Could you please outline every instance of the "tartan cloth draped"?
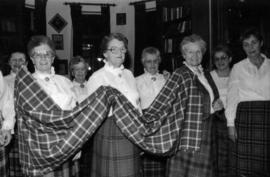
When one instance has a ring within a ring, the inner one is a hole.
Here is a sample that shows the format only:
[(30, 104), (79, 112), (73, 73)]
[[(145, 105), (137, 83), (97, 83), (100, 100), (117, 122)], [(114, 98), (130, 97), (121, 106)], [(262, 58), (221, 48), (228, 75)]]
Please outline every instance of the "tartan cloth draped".
[(17, 75), (15, 83), (15, 101), (18, 118), (19, 145), (20, 159), (24, 173), (29, 176), (41, 176), (51, 171), (77, 152), (80, 148), (96, 130), (102, 123), (107, 116), (110, 106), (113, 106), (114, 121), (124, 135), (135, 144), (146, 151), (158, 154), (168, 153), (175, 147), (179, 134), (179, 128), (178, 123), (172, 118), (167, 119), (163, 118), (156, 121), (152, 121), (146, 125), (142, 123), (142, 116), (122, 94), (115, 89), (108, 87), (101, 87), (80, 104), (70, 111), (61, 110), (38, 84), (33, 78), (29, 72), (22, 68)]

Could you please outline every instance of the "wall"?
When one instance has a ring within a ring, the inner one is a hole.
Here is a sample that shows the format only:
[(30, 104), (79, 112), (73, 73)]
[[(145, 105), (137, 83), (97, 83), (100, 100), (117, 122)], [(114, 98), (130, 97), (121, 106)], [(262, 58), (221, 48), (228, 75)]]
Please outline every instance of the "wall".
[[(129, 50), (131, 55), (132, 61), (132, 68), (134, 62), (133, 58), (134, 54), (134, 28), (135, 30), (134, 23), (135, 25), (134, 18), (134, 6), (130, 6), (128, 3), (132, 1), (122, 0), (80, 0), (48, 0), (47, 5), (47, 14), (46, 18), (48, 23), (54, 15), (58, 13), (65, 19), (68, 24), (60, 33), (64, 35), (64, 50), (57, 50), (57, 54), (60, 59), (69, 59), (73, 56), (72, 49), (72, 25), (70, 13), (70, 8), (68, 5), (64, 5), (64, 2), (71, 2), (106, 3), (114, 3), (117, 5), (110, 7), (111, 14), (111, 32), (120, 32), (124, 34), (128, 38), (129, 42)], [(116, 13), (126, 13), (126, 25), (116, 25)], [(52, 34), (58, 34), (47, 22), (47, 34), (50, 38)], [(83, 10), (90, 8), (95, 8), (100, 9), (100, 6), (83, 6)], [(32, 0), (27, 0), (28, 2)]]

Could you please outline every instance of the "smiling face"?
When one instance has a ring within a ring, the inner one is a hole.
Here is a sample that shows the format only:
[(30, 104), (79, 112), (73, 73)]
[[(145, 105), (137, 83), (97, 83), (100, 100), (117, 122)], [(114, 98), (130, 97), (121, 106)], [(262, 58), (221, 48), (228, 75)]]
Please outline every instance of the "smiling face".
[(36, 70), (43, 73), (50, 73), (52, 64), (54, 60), (54, 56), (52, 51), (50, 47), (46, 44), (42, 44), (38, 46), (34, 48), (33, 48), (32, 52), (31, 57), (30, 57), (34, 65)]
[(199, 65), (200, 65), (203, 57), (203, 54), (200, 46), (198, 42), (191, 42), (186, 44), (182, 47), (183, 49), (183, 57), (188, 65), (193, 66), (191, 67), (195, 67)]
[(22, 65), (26, 65), (27, 63), (26, 64), (26, 59), (24, 54), (19, 52), (14, 52), (16, 53), (12, 53), (10, 58), (9, 60), (9, 64), (11, 68), (11, 70), (13, 73), (17, 73), (19, 69)]
[(72, 73), (75, 78), (76, 81), (80, 83), (82, 83), (86, 80), (85, 79), (87, 73), (87, 69), (84, 63), (82, 62), (80, 62), (78, 63), (74, 65), (73, 64), (73, 68)]
[(160, 61), (157, 55), (155, 54), (146, 54), (143, 62), (145, 70), (151, 74), (154, 75), (159, 72), (158, 71)]
[(109, 64), (116, 68), (120, 67), (123, 63), (125, 59), (125, 55), (127, 51), (126, 50), (124, 43), (125, 42), (120, 41), (117, 39), (112, 39), (108, 44), (107, 49), (103, 54)]
[(214, 58), (214, 63), (217, 68), (217, 70), (225, 70), (229, 68), (229, 64), (230, 64), (232, 58), (227, 55), (224, 51), (217, 51), (216, 53), (215, 51)]
[(263, 42), (258, 40), (254, 35), (251, 35), (250, 37), (243, 40), (242, 45), (243, 49), (245, 52), (248, 58), (258, 58), (256, 57), (260, 56), (261, 48), (263, 44)]

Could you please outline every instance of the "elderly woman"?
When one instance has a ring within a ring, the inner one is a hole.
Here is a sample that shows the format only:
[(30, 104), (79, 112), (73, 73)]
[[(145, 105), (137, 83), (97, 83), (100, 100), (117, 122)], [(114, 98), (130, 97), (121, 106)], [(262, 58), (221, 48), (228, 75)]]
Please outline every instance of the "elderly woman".
[[(76, 97), (72, 89), (72, 84), (70, 80), (63, 76), (55, 74), (54, 68), (52, 66), (55, 56), (55, 48), (53, 43), (49, 37), (43, 36), (33, 36), (28, 43), (27, 47), (28, 53), (34, 65), (35, 71), (32, 75), (38, 83), (44, 90), (62, 110), (72, 110), (76, 105)], [(67, 163), (62, 166), (54, 171), (44, 176), (48, 177), (60, 176), (63, 177), (69, 177), (69, 168)]]
[[(11, 90), (12, 96), (13, 98), (15, 79), (16, 75), (21, 66), (25, 66), (27, 65), (27, 61), (26, 56), (23, 52), (19, 51), (15, 51), (11, 53), (9, 59), (9, 63), (11, 70), (10, 69), (10, 74), (4, 77), (4, 79), (8, 85), (10, 90)], [(9, 176), (12, 177), (21, 177), (23, 176), (20, 163), (19, 160), (18, 139), (17, 130), (15, 129), (13, 137), (14, 137), (11, 142), (9, 148), (8, 146), (9, 152)], [(17, 127), (16, 125), (15, 128)]]
[[(164, 85), (166, 81), (163, 74), (159, 74), (159, 65), (161, 61), (160, 52), (157, 48), (153, 47), (147, 47), (142, 51), (142, 55), (141, 60), (144, 67), (144, 69), (145, 73), (137, 77), (136, 78), (137, 87), (139, 92), (141, 103), (142, 110), (143, 109), (145, 109), (149, 107), (152, 102), (158, 94)], [(144, 154), (142, 157), (143, 169), (144, 177), (149, 177), (153, 176), (157, 177), (160, 176), (165, 176), (166, 164), (166, 159), (161, 157), (157, 157), (149, 154)]]
[[(183, 66), (175, 70), (157, 97), (147, 110), (144, 112), (146, 116), (151, 114), (151, 112), (163, 119), (168, 116), (171, 119), (175, 119), (176, 122), (180, 122), (178, 126), (181, 126), (178, 139), (178, 143), (175, 145), (174, 154), (168, 158), (167, 167), (167, 172), (166, 176), (171, 177), (177, 177), (181, 176), (188, 177), (212, 177), (216, 176), (214, 162), (215, 158), (212, 152), (212, 145), (213, 141), (212, 136), (212, 126), (215, 115), (215, 111), (220, 111), (223, 107), (222, 103), (218, 95), (218, 91), (209, 73), (204, 71), (201, 64), (206, 48), (206, 43), (200, 36), (193, 34), (192, 35), (184, 37), (180, 45), (182, 55), (185, 61)], [(165, 113), (162, 109), (168, 110)]]
[(270, 105), (270, 60), (265, 55), (260, 52), (263, 45), (262, 37), (256, 28), (251, 28), (244, 32), (241, 37), (242, 45), (243, 49), (247, 56), (247, 57), (233, 66), (230, 76), (226, 110), (225, 112), (229, 129), (229, 135), (232, 140), (235, 141), (235, 151), (231, 169), (233, 173), (231, 176), (262, 176), (263, 172), (268, 177), (270, 173), (269, 169), (270, 163), (269, 143), (270, 141), (270, 121), (269, 117)]
[(80, 56), (74, 56), (70, 61), (69, 65), (71, 74), (74, 79), (73, 80), (73, 88), (77, 97), (79, 102), (81, 102), (89, 96), (88, 93), (86, 77), (88, 69), (88, 65), (84, 59)]
[(10, 143), (11, 137), (11, 132), (13, 131), (15, 122), (15, 115), (13, 97), (11, 91), (8, 87), (6, 82), (4, 80), (2, 74), (2, 72), (0, 72), (0, 175), (1, 177), (5, 177), (9, 176), (7, 172), (7, 163), (8, 160), (7, 155), (7, 150), (6, 146)]
[[(93, 138), (93, 155), (91, 167), (91, 177), (98, 177), (102, 176), (111, 177), (136, 177), (141, 176), (140, 167), (140, 150), (130, 140), (125, 137), (117, 126), (113, 119), (112, 109), (111, 107), (108, 117), (98, 129)], [(125, 69), (123, 65), (126, 55), (128, 42), (125, 36), (119, 33), (113, 33), (104, 37), (101, 43), (101, 51), (105, 59), (105, 63), (104, 67), (95, 72), (89, 79), (87, 84), (90, 94), (94, 92), (99, 87), (103, 85), (113, 87), (118, 90), (132, 103), (134, 107), (140, 110), (139, 97), (136, 86), (136, 82), (134, 77), (130, 70)]]

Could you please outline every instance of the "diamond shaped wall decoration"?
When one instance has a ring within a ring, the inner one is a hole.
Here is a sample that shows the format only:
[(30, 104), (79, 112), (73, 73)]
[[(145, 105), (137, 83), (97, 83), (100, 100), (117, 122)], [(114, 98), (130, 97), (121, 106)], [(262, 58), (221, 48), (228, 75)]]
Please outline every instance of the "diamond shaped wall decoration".
[(55, 30), (59, 33), (60, 33), (67, 24), (67, 23), (63, 17), (59, 14), (58, 13), (53, 17), (52, 18), (49, 22), (49, 23), (54, 29)]

